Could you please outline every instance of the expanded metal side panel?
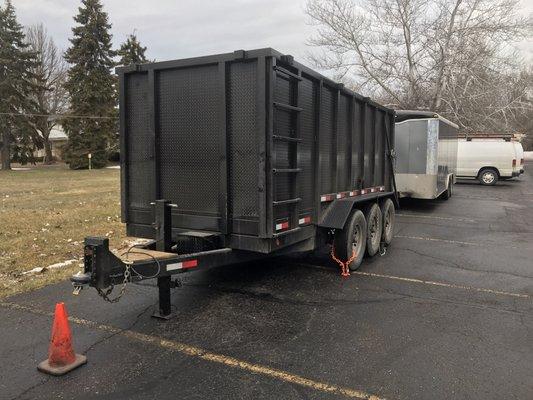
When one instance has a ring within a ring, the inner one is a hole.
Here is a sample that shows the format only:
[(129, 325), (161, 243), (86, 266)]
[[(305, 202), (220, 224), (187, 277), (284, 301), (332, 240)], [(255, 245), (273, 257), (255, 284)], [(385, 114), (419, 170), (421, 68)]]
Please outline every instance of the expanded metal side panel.
[(385, 118), (384, 135), (387, 135), (388, 133), (389, 143), (385, 142), (385, 157), (384, 176), (385, 174), (384, 184), (387, 191), (392, 191), (391, 174), (391, 161), (389, 156), (391, 148), (394, 148), (394, 117), (389, 114), (385, 114)]
[(220, 103), (217, 76), (217, 65), (209, 65), (161, 71), (157, 73), (157, 102), (159, 109), (160, 161), (160, 174), (161, 196), (177, 204), (179, 212), (217, 215), (219, 211), (219, 171), (218, 108)]
[(349, 128), (350, 130), (350, 99), (343, 95), (340, 96), (338, 111), (339, 113), (338, 119), (337, 134), (337, 191), (345, 191), (351, 189), (348, 184), (350, 175), (350, 142), (351, 144)]
[(335, 172), (334, 168), (333, 157), (337, 156), (333, 154), (334, 148), (335, 134), (334, 129), (335, 111), (335, 99), (336, 93), (325, 86), (324, 85), (321, 97), (320, 120), (320, 145), (319, 154), (320, 184), (320, 193), (330, 193), (335, 190), (334, 186), (333, 177)]
[(385, 142), (384, 115), (385, 113), (377, 109), (375, 115), (376, 116), (375, 143), (375, 154), (374, 177), (374, 185), (381, 185), (384, 181), (385, 154)]
[(228, 65), (227, 80), (227, 128), (229, 160), (229, 196), (230, 218), (254, 219), (258, 217), (258, 173), (259, 151), (258, 147), (256, 110), (257, 82), (257, 62), (236, 62)]
[(368, 187), (373, 186), (374, 170), (374, 159), (375, 155), (374, 150), (375, 122), (375, 108), (371, 107), (366, 107), (365, 124), (364, 152), (364, 179), (363, 186)]
[[(155, 188), (153, 181), (155, 175), (154, 152), (154, 137), (150, 130), (150, 109), (148, 95), (148, 73), (143, 73), (128, 74), (125, 80), (126, 122), (125, 131), (127, 147), (125, 156), (127, 161), (128, 175), (127, 187), (129, 204), (123, 206), (140, 209), (150, 209), (150, 204), (155, 198)], [(140, 222), (135, 220), (135, 214), (129, 213), (130, 217), (128, 222)]]
[(299, 193), (302, 199), (300, 212), (311, 211), (315, 206), (313, 176), (313, 161), (312, 163), (315, 131), (316, 105), (315, 99), (317, 94), (316, 85), (311, 80), (303, 78), (299, 87), (300, 104), (303, 109), (301, 119), (300, 136), (302, 140), (299, 146), (298, 159), (298, 166), (303, 169), (299, 177)]
[(276, 83), (274, 91), (274, 101), (280, 103), (289, 104), (291, 101), (291, 93), (290, 86), (289, 82), (290, 82), (289, 78), (284, 76), (280, 74), (281, 75), (277, 75), (275, 82)]
[(351, 161), (352, 165), (352, 178), (351, 187), (352, 189), (360, 187), (360, 181), (362, 178), (361, 174), (362, 166), (362, 161), (363, 135), (362, 123), (361, 119), (362, 117), (361, 106), (362, 106), (360, 102), (354, 101), (352, 119), (353, 128), (352, 131), (352, 157)]

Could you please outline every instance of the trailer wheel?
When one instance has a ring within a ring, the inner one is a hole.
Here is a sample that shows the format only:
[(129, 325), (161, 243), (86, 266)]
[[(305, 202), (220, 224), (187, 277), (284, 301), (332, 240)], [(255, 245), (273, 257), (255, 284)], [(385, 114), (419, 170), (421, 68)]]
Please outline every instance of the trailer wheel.
[(380, 208), (377, 203), (373, 203), (368, 205), (365, 209), (365, 215), (367, 223), (367, 240), (366, 251), (367, 255), (371, 257), (378, 253), (381, 241), (382, 233), (382, 214)]
[(337, 231), (334, 240), (336, 256), (343, 261), (350, 259), (355, 250), (356, 255), (355, 259), (348, 265), (351, 271), (358, 269), (362, 262), (365, 251), (367, 239), (367, 225), (364, 215), (361, 211), (356, 209), (351, 213), (348, 224), (343, 229)]
[(498, 180), (498, 173), (495, 169), (491, 168), (485, 168), (480, 171), (479, 176), (479, 181), (482, 185), (486, 185), (491, 186), (496, 184)]
[(382, 231), (382, 240), (386, 245), (390, 245), (392, 241), (394, 233), (395, 213), (395, 209), (394, 204), (390, 198), (388, 198), (382, 202), (381, 206), (382, 216), (382, 225), (383, 223)]

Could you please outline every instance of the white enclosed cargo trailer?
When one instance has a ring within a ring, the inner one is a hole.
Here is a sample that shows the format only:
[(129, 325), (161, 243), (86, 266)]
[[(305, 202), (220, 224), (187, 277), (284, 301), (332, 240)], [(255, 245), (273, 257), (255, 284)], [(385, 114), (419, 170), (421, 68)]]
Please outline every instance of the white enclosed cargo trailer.
[(396, 114), (395, 140), (396, 152), (396, 163), (395, 174), (397, 190), (401, 197), (409, 197), (421, 199), (434, 199), (440, 196), (446, 199), (451, 196), (456, 174), (457, 156), (458, 126), (434, 112), (424, 111), (416, 111), (398, 110)]

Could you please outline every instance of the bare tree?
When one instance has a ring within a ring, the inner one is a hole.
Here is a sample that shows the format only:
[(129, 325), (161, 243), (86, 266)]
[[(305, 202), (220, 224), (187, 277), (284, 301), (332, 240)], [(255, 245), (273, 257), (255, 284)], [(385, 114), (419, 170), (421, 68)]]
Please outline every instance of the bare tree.
[(42, 141), (45, 151), (44, 163), (49, 164), (53, 162), (50, 138), (50, 134), (53, 128), (59, 124), (59, 114), (63, 113), (66, 109), (68, 97), (64, 85), (67, 75), (68, 67), (64, 59), (62, 54), (53, 41), (42, 24), (29, 27), (26, 36), (31, 49), (37, 54), (37, 65), (33, 71), (37, 82), (36, 89), (33, 94), (35, 104), (34, 117), (32, 117), (32, 121)]
[[(319, 31), (310, 43), (323, 51), (311, 58), (319, 68), (336, 70), (337, 76), (351, 82), (355, 88), (396, 108), (431, 109), (454, 117), (465, 128), (470, 128), (471, 107), (481, 114), (486, 113), (487, 98), (502, 100), (502, 81), (517, 75), (522, 67), (519, 57), (511, 51), (509, 45), (532, 35), (533, 19), (519, 16), (519, 0), (308, 0), (306, 11)], [(492, 103), (494, 115), (519, 110), (532, 105), (527, 100), (527, 80), (514, 81), (513, 90), (523, 92), (518, 98), (500, 106)]]

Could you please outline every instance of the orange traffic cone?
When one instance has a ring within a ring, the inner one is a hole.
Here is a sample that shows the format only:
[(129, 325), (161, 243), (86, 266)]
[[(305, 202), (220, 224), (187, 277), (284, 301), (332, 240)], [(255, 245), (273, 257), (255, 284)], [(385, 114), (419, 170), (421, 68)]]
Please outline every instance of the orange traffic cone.
[(81, 365), (85, 364), (87, 360), (85, 356), (74, 353), (72, 345), (72, 335), (69, 326), (67, 312), (64, 303), (56, 303), (55, 312), (50, 345), (48, 359), (40, 363), (37, 367), (39, 371), (58, 376), (65, 374)]

